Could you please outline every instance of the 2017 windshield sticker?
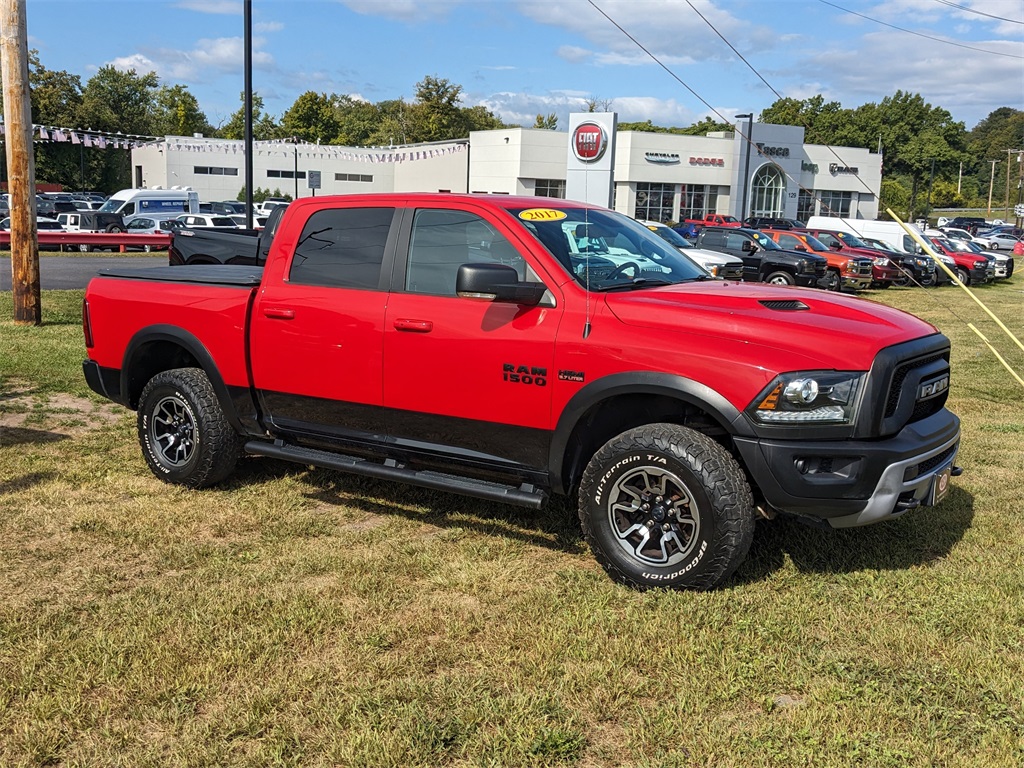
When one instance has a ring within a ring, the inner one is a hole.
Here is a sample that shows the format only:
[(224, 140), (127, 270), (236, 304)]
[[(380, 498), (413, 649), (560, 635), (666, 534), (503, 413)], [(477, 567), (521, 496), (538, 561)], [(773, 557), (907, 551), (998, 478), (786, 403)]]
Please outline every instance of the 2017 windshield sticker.
[(524, 210), (519, 213), (519, 218), (525, 221), (552, 221), (565, 219), (568, 215), (563, 211), (552, 209), (545, 209), (538, 208)]

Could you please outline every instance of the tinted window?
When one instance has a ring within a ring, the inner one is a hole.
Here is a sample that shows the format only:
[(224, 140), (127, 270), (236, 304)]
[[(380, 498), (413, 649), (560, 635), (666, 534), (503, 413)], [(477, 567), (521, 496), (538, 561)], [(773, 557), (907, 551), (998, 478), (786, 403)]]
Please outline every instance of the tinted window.
[(776, 242), (782, 247), (786, 249), (795, 250), (798, 248), (802, 247), (806, 249), (808, 247), (798, 238), (791, 235), (778, 235)]
[(474, 214), (461, 211), (428, 209), (417, 211), (414, 221), (406, 277), (406, 289), (411, 292), (455, 296), (456, 279), (459, 266), (465, 263), (502, 263), (515, 267), (521, 280), (525, 277), (525, 262), (512, 245), (492, 226)]
[(289, 278), (294, 283), (366, 289), (374, 289), (378, 287), (385, 248), (394, 212), (393, 208), (343, 208), (317, 211), (307, 221), (295, 250)]

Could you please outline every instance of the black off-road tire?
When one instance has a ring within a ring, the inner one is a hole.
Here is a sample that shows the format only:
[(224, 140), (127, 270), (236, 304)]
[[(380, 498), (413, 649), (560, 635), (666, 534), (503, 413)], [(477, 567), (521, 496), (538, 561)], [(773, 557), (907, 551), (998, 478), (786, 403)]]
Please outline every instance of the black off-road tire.
[(164, 482), (195, 488), (201, 488), (216, 484), (231, 474), (241, 453), (243, 441), (228, 422), (207, 375), (199, 368), (178, 368), (157, 374), (145, 385), (140, 398), (137, 420), (139, 439), (143, 454), (153, 473)]
[(778, 285), (789, 285), (791, 286), (796, 284), (795, 278), (787, 272), (783, 271), (777, 271), (768, 275), (765, 279), (766, 283)]
[(721, 445), (699, 432), (673, 424), (652, 424), (630, 430), (610, 440), (591, 459), (581, 480), (578, 509), (583, 532), (597, 560), (614, 581), (639, 590), (657, 587), (711, 590), (726, 582), (748, 554), (756, 525), (751, 489), (739, 464)]
[(955, 271), (957, 277), (965, 286), (969, 286), (971, 282), (969, 273), (965, 269), (961, 267), (957, 267)]

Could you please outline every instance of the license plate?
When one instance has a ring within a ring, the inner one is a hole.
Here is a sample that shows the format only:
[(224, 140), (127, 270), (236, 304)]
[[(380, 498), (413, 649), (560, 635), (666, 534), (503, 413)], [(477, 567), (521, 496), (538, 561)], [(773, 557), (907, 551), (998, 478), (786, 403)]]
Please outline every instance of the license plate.
[(935, 505), (941, 502), (948, 493), (950, 486), (951, 470), (951, 466), (947, 466), (938, 474), (934, 477), (929, 498), (928, 505)]

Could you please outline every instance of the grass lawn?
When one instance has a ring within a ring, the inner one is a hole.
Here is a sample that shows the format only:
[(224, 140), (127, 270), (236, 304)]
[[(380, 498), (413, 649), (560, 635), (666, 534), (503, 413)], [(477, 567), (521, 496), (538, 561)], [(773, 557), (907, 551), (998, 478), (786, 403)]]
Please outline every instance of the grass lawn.
[[(253, 458), (223, 487), (193, 493), (153, 478), (139, 452), (132, 413), (99, 400), (83, 383), (79, 291), (43, 292), (45, 325), (33, 329), (13, 325), (10, 293), (0, 294), (0, 765), (7, 766), (661, 766), (1021, 766), (1024, 762), (1024, 429), (1022, 390), (966, 325), (976, 324), (1020, 373), (1024, 355), (958, 288), (874, 291), (869, 298), (913, 311), (934, 323), (953, 340), (951, 408), (963, 418), (962, 474), (944, 504), (872, 528), (827, 532), (782, 519), (760, 524), (750, 556), (728, 587), (714, 593), (634, 592), (611, 583), (585, 547), (571, 506), (559, 500), (538, 512)], [(1024, 335), (1024, 277), (979, 289), (978, 294), (1020, 338)]]

